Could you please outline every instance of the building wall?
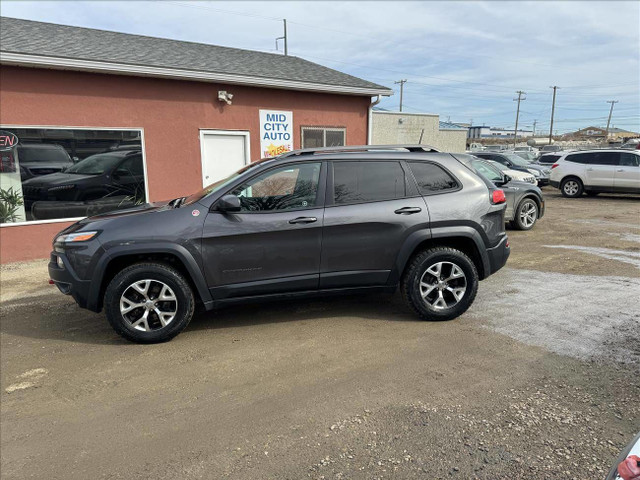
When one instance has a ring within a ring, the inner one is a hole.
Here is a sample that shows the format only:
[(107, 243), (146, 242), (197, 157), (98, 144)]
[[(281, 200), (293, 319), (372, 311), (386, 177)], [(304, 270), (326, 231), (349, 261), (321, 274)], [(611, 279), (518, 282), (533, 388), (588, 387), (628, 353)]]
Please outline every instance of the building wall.
[[(301, 125), (346, 127), (346, 144), (365, 144), (367, 139), (367, 123), (370, 98), (239, 86), (173, 80), (3, 66), (0, 70), (0, 125), (29, 126), (143, 128), (144, 134), (149, 201), (168, 199), (189, 194), (202, 188), (201, 159), (199, 129), (250, 130), (252, 159), (258, 159), (260, 150), (258, 109), (293, 110), (294, 130), (294, 148), (300, 148)], [(67, 226), (70, 222), (58, 223), (0, 227), (0, 263), (47, 257), (53, 235)], [(233, 104), (228, 106), (217, 100), (217, 90), (226, 90), (234, 95)]]
[(387, 144), (418, 144), (423, 128), (422, 142), (443, 151), (456, 152), (464, 152), (466, 148), (467, 130), (439, 130), (439, 116), (435, 114), (414, 114), (402, 112), (373, 112), (372, 116), (372, 144), (382, 145)]

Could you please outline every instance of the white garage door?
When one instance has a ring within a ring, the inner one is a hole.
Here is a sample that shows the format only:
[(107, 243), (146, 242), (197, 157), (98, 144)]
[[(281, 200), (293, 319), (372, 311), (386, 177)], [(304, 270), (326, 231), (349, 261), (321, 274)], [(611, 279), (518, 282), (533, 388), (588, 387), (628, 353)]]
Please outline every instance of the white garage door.
[(245, 131), (201, 130), (200, 135), (202, 162), (203, 186), (206, 186), (226, 177), (250, 162), (249, 143), (249, 132)]

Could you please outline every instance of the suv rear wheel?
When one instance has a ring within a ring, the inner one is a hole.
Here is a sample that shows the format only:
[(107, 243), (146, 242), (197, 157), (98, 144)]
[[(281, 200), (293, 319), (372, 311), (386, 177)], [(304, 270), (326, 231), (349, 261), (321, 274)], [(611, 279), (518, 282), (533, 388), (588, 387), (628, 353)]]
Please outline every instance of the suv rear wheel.
[(519, 230), (530, 230), (536, 223), (538, 216), (538, 207), (536, 202), (530, 198), (525, 198), (517, 208), (515, 217), (513, 221), (513, 226)]
[(457, 317), (466, 311), (473, 302), (477, 292), (479, 279), (476, 267), (468, 256), (456, 249), (445, 247), (437, 247), (422, 252), (415, 257), (408, 267), (404, 275), (401, 286), (402, 293), (406, 303), (424, 320), (449, 320)]
[(189, 323), (193, 315), (195, 302), (192, 290), (189, 284), (179, 272), (170, 266), (158, 263), (141, 263), (125, 268), (114, 277), (107, 287), (104, 301), (107, 318), (116, 332), (128, 340), (139, 343), (156, 343), (169, 340), (181, 332)]
[(577, 178), (573, 177), (565, 178), (561, 183), (560, 189), (563, 196), (570, 198), (576, 198), (582, 195), (584, 187), (581, 181)]

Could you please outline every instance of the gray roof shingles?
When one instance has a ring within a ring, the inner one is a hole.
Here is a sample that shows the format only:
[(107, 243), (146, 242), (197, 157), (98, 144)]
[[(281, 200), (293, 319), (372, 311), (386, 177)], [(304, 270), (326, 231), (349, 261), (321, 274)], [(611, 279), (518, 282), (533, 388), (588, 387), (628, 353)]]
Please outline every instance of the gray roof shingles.
[(383, 91), (388, 88), (317, 64), (297, 57), (190, 42), (136, 35), (4, 17), (0, 17), (0, 51), (4, 52), (82, 60), (86, 60), (213, 73), (238, 75), (336, 86), (362, 88)]

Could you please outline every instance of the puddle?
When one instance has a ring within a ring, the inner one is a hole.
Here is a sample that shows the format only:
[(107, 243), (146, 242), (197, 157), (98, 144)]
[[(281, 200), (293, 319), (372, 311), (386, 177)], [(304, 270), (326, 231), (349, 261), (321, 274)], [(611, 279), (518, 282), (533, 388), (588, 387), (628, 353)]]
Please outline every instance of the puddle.
[(539, 346), (556, 353), (583, 359), (606, 359), (623, 363), (640, 365), (640, 338), (636, 336), (640, 330), (640, 279), (621, 277), (582, 276), (505, 268), (481, 283), (477, 300), (466, 315), (479, 320), (488, 328), (528, 344)]
[(591, 247), (571, 245), (543, 245), (543, 247), (550, 248), (566, 249), (584, 252), (590, 254), (596, 255), (602, 258), (619, 261), (633, 265), (640, 269), (640, 252), (636, 252), (595, 247)]

